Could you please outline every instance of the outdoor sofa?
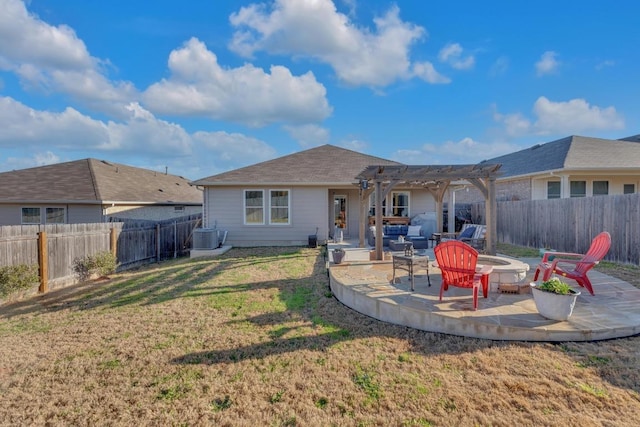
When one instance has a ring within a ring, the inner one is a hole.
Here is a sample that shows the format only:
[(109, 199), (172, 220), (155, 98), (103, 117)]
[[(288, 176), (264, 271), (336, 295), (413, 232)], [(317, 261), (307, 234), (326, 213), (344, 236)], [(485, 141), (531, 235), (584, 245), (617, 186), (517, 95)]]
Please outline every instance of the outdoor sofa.
[[(414, 226), (400, 225), (383, 225), (383, 247), (388, 247), (391, 240), (398, 240), (400, 236), (404, 236), (406, 242), (412, 242), (414, 249), (424, 249), (428, 248), (429, 236), (423, 235), (423, 227), (419, 225)], [(367, 238), (369, 246), (374, 247), (375, 245), (376, 226), (370, 226), (368, 232)]]

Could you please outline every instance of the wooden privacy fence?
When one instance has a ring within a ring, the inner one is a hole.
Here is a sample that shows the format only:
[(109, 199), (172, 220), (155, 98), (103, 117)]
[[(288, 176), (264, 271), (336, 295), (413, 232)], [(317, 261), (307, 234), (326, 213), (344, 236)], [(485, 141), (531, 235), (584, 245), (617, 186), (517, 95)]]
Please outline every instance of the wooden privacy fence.
[(24, 264), (39, 266), (40, 284), (39, 292), (46, 292), (48, 283), (59, 284), (75, 280), (73, 264), (75, 259), (106, 251), (114, 252), (122, 270), (138, 265), (173, 258), (187, 254), (191, 248), (193, 230), (202, 222), (200, 214), (171, 220), (158, 222), (134, 221), (105, 223), (8, 226), (0, 226), (0, 267)]
[[(597, 196), (592, 197), (525, 201), (512, 201), (498, 202), (497, 215), (497, 241), (536, 248), (551, 248), (560, 251), (583, 253), (587, 251), (593, 238), (602, 231), (610, 232), (612, 239), (612, 245), (605, 259), (611, 261), (640, 265), (640, 194)], [(483, 204), (473, 204), (472, 215), (484, 217)]]
[(118, 260), (122, 266), (159, 261), (188, 254), (192, 247), (192, 240), (193, 230), (201, 224), (202, 218), (201, 214), (182, 217), (174, 220), (165, 220), (160, 222), (139, 220), (122, 220), (123, 227), (118, 239)]

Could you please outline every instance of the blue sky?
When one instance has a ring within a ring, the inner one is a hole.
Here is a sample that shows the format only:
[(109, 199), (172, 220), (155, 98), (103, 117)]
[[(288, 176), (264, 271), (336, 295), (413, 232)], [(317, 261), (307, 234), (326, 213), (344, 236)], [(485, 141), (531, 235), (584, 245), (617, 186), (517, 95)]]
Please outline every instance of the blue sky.
[(606, 1), (403, 1), (354, 0), (172, 1), (0, 0), (0, 172), (90, 157), (162, 171), (197, 179), (327, 143), (410, 164), (470, 164), (573, 134), (615, 139), (640, 133), (640, 32), (637, 25), (640, 3), (634, 0)]

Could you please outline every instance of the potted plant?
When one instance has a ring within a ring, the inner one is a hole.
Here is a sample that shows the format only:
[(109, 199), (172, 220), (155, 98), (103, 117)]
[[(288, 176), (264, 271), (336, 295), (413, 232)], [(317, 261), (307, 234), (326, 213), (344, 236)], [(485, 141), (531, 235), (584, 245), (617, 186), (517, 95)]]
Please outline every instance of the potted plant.
[(534, 282), (530, 283), (534, 300), (539, 313), (543, 316), (552, 320), (566, 320), (571, 316), (577, 297), (581, 293), (574, 290), (565, 282), (556, 277), (553, 277), (548, 280), (538, 284)]
[(340, 248), (337, 248), (332, 251), (333, 253), (333, 260), (335, 264), (339, 264), (342, 263), (343, 259), (344, 259), (345, 253), (344, 249)]

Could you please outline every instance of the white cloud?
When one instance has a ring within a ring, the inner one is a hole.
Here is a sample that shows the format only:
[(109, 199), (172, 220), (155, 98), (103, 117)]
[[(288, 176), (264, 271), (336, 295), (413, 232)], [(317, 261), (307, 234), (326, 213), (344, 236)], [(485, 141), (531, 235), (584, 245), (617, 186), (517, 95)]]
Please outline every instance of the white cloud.
[(618, 114), (614, 107), (601, 108), (597, 106), (593, 106), (583, 99), (575, 99), (564, 102), (554, 102), (543, 96), (537, 99), (533, 106), (533, 113), (537, 119), (533, 120), (527, 119), (522, 113), (502, 114), (494, 111), (494, 120), (504, 126), (505, 133), (511, 137), (518, 137), (530, 135), (538, 135), (561, 134), (567, 135), (584, 133), (594, 131), (620, 129), (624, 129), (624, 118)]
[(364, 153), (366, 153), (366, 151), (369, 146), (369, 144), (364, 141), (356, 139), (348, 139), (350, 140), (345, 140), (338, 144), (344, 148), (349, 149), (353, 151)]
[(272, 9), (268, 10), (264, 4), (254, 4), (244, 7), (230, 16), (230, 23), (237, 28), (229, 49), (249, 58), (256, 51), (307, 57), (329, 64), (335, 71), (339, 79), (347, 85), (380, 87), (390, 84), (399, 79), (406, 79), (412, 77), (409, 55), (410, 46), (425, 35), (425, 28), (400, 20), (398, 6), (391, 7), (384, 15), (374, 19), (375, 30), (360, 28), (345, 15), (337, 11), (333, 2), (329, 0), (276, 0)]
[(534, 126), (537, 132), (541, 134), (558, 133), (566, 133), (573, 134), (586, 131), (620, 129), (624, 128), (624, 119), (619, 115), (614, 107), (601, 108), (597, 106), (593, 106), (583, 99), (575, 99), (565, 102), (554, 102), (549, 100), (545, 97), (541, 97), (534, 103), (534, 113), (538, 118)]
[(89, 53), (84, 43), (69, 26), (52, 26), (28, 12), (23, 2), (16, 0), (0, 0), (0, 69), (13, 72), (18, 75), (23, 86), (30, 89), (67, 93), (79, 101), (97, 110), (121, 117), (125, 114), (123, 107), (137, 96), (135, 89), (129, 82), (112, 83), (100, 69), (106, 62), (93, 57)]
[(496, 59), (496, 60), (491, 67), (490, 70), (489, 75), (495, 77), (504, 74), (508, 70), (509, 66), (509, 60), (506, 56), (502, 56)]
[(85, 46), (72, 29), (65, 25), (54, 27), (29, 14), (23, 2), (18, 0), (0, 0), (0, 46), (1, 55), (10, 62), (26, 63), (49, 69), (79, 69), (92, 67), (94, 63)]
[(453, 68), (463, 70), (472, 68), (475, 64), (475, 59), (473, 55), (463, 56), (463, 49), (461, 45), (457, 43), (449, 43), (441, 49), (438, 56), (441, 62), (449, 63)]
[(432, 63), (425, 61), (427, 62), (413, 63), (413, 74), (418, 77), (430, 83), (435, 84), (443, 84), (450, 83), (451, 79), (437, 72), (434, 67)]
[(502, 114), (497, 111), (494, 106), (493, 120), (504, 125), (504, 131), (508, 137), (517, 137), (529, 134), (531, 130), (531, 123), (522, 113)]
[(306, 148), (327, 143), (330, 137), (328, 129), (312, 124), (306, 124), (299, 126), (284, 126), (284, 128), (292, 138), (296, 140), (301, 146)]
[(71, 153), (82, 153), (83, 158), (88, 150), (105, 153), (111, 160), (129, 164), (132, 154), (147, 159), (161, 160), (175, 173), (191, 177), (208, 176), (214, 173), (254, 163), (275, 157), (276, 151), (261, 140), (237, 133), (199, 131), (191, 134), (184, 130), (180, 125), (157, 119), (153, 114), (134, 102), (128, 106), (129, 117), (122, 122), (96, 120), (80, 113), (72, 108), (68, 108), (61, 112), (37, 111), (8, 97), (0, 97), (0, 146), (5, 154), (10, 151), (26, 153), (21, 157), (8, 155), (0, 166), (0, 170), (5, 170), (35, 166), (57, 162), (62, 157), (59, 152), (68, 153), (63, 157), (68, 158)]
[(545, 51), (542, 55), (539, 61), (535, 65), (537, 75), (541, 76), (549, 74), (556, 72), (560, 65), (560, 62), (555, 58), (559, 55), (553, 51)]
[(10, 148), (17, 145), (24, 145), (32, 147), (55, 145), (59, 148), (76, 147), (84, 147), (89, 148), (98, 146), (108, 141), (108, 132), (105, 124), (92, 119), (69, 107), (61, 112), (53, 112), (34, 110), (9, 97), (0, 97), (0, 146)]
[(180, 126), (159, 120), (136, 104), (132, 104), (128, 107), (130, 116), (126, 121), (120, 122), (110, 121), (106, 123), (87, 116), (70, 107), (61, 112), (38, 111), (30, 108), (8, 97), (0, 98), (0, 126), (3, 130), (0, 134), (0, 146), (14, 147), (17, 143), (35, 147), (45, 147), (54, 146), (59, 149), (71, 150), (90, 149), (109, 151), (115, 150), (165, 156), (169, 157), (190, 154), (190, 137)]
[(143, 95), (145, 106), (155, 113), (159, 113), (192, 116), (202, 116), (220, 120), (228, 120), (258, 126), (276, 122), (284, 122), (293, 123), (322, 121), (331, 114), (332, 110), (327, 101), (325, 87), (317, 82), (313, 73), (309, 72), (301, 76), (293, 76), (287, 68), (280, 66), (271, 66), (270, 74), (249, 64), (233, 69), (224, 69), (218, 64), (216, 55), (207, 49), (204, 43), (193, 37), (180, 48), (171, 52), (169, 59), (170, 77), (150, 86)]
[(180, 125), (157, 119), (149, 112), (145, 110), (136, 103), (132, 103), (128, 106), (131, 116), (127, 121), (118, 123), (110, 121), (107, 125), (109, 139), (96, 148), (112, 151), (145, 153), (163, 157), (182, 156), (191, 155), (191, 137)]
[(423, 156), (429, 159), (429, 164), (474, 164), (490, 158), (496, 157), (516, 150), (515, 146), (501, 141), (497, 141), (490, 143), (485, 143), (479, 142), (469, 137), (465, 137), (458, 141), (449, 140), (439, 144), (427, 143), (422, 146)]
[(271, 159), (277, 157), (276, 150), (261, 140), (238, 133), (216, 132), (210, 132), (198, 131), (193, 134), (194, 148), (198, 154), (190, 166), (192, 170), (189, 174), (197, 179)]
[(44, 152), (36, 152), (27, 157), (7, 157), (5, 161), (0, 162), (0, 171), (6, 171), (22, 169), (59, 163), (62, 161), (61, 158), (50, 151)]

